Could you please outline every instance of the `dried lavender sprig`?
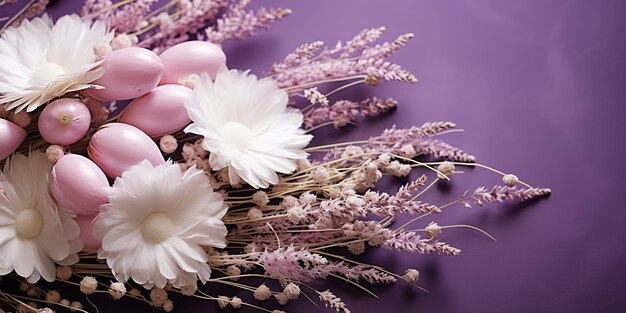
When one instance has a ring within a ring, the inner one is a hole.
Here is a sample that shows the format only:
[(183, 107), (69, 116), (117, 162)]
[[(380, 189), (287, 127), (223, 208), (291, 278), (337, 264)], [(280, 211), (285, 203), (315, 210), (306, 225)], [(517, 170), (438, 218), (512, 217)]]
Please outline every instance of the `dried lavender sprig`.
[(207, 25), (213, 22), (219, 13), (230, 4), (230, 0), (195, 1), (185, 0), (177, 2), (173, 10), (164, 11), (154, 18), (153, 18), (158, 25), (158, 30), (150, 31), (147, 28), (140, 31), (142, 33), (138, 45), (142, 47), (151, 48), (157, 53), (166, 49), (178, 43), (186, 41), (195, 36), (200, 35), (201, 30), (204, 30)]
[(125, 33), (138, 30), (142, 22), (145, 21), (145, 15), (151, 11), (151, 6), (159, 0), (136, 0), (131, 3), (125, 5), (114, 11), (107, 20), (107, 25), (112, 28), (113, 28), (119, 33)]
[[(480, 187), (473, 191), (469, 198), (476, 204), (483, 207), (486, 203), (503, 202), (506, 200), (519, 201), (527, 201), (549, 195), (551, 193), (551, 189), (547, 188), (537, 188), (519, 189), (516, 187), (500, 186), (496, 185), (489, 190), (484, 187)], [(463, 201), (462, 204), (468, 206), (467, 202)]]
[(251, 36), (255, 34), (258, 29), (267, 29), (270, 24), (290, 14), (292, 10), (281, 8), (271, 9), (261, 8), (256, 11), (249, 11), (245, 9), (249, 4), (251, 0), (241, 0), (238, 4), (234, 5), (226, 14), (217, 20), (216, 25), (206, 29), (205, 34), (207, 41), (219, 44), (228, 39), (243, 39)]
[(335, 101), (331, 106), (324, 106), (313, 109), (304, 113), (304, 120), (303, 125), (305, 129), (311, 129), (317, 126), (325, 124), (330, 122), (335, 128), (339, 128), (356, 121), (360, 117), (374, 117), (393, 109), (397, 106), (397, 101), (391, 98), (381, 99), (375, 97), (358, 102), (346, 100)]
[(347, 80), (356, 78), (363, 79), (369, 84), (375, 85), (384, 80), (393, 80), (413, 83), (417, 81), (414, 75), (398, 65), (386, 61), (387, 57), (394, 53), (411, 38), (414, 34), (405, 34), (398, 37), (395, 41), (372, 46), (375, 40), (379, 38), (385, 28), (366, 30), (356, 36), (345, 45), (340, 42), (333, 48), (327, 47), (318, 41), (307, 45), (303, 45), (287, 56), (284, 61), (274, 64), (266, 76), (272, 77), (282, 88), (288, 88), (289, 93), (295, 93), (317, 84), (335, 80)]
[(318, 294), (321, 300), (328, 306), (329, 306), (337, 311), (335, 312), (342, 313), (349, 313), (351, 312), (346, 306), (342, 299), (333, 294), (330, 290), (327, 290), (322, 292), (318, 292)]
[(0, 34), (7, 28), (10, 26), (16, 26), (20, 25), (22, 21), (26, 20), (39, 15), (45, 11), (45, 9), (49, 2), (49, 0), (30, 0), (24, 7), (9, 19), (0, 29)]

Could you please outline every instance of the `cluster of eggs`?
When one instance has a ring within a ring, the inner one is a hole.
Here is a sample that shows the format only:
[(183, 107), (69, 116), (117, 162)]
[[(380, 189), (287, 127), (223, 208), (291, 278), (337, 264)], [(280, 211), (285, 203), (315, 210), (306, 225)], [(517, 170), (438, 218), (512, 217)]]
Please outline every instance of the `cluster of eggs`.
[[(104, 124), (91, 136), (86, 157), (78, 154), (66, 154), (56, 162), (50, 176), (50, 192), (59, 205), (76, 213), (86, 251), (91, 252), (98, 250), (100, 243), (91, 236), (92, 224), (102, 205), (108, 202), (109, 180), (120, 176), (128, 168), (148, 159), (153, 165), (163, 164), (165, 160), (154, 139), (181, 130), (191, 122), (184, 106), (185, 101), (193, 97), (193, 90), (178, 83), (191, 75), (207, 73), (214, 78), (219, 68), (226, 65), (226, 57), (220, 47), (211, 43), (199, 41), (189, 41), (174, 46), (157, 55), (148, 49), (131, 47), (114, 50), (104, 57), (101, 64), (105, 74), (92, 83), (103, 88), (87, 90), (89, 96), (103, 102), (108, 102), (133, 99), (122, 111), (117, 122)], [(91, 124), (91, 116), (87, 106), (78, 99), (62, 98), (48, 104), (40, 113), (37, 126), (42, 138), (50, 143), (65, 146), (73, 144), (85, 136)], [(5, 119), (0, 119), (0, 161), (14, 152), (26, 137), (26, 130)]]

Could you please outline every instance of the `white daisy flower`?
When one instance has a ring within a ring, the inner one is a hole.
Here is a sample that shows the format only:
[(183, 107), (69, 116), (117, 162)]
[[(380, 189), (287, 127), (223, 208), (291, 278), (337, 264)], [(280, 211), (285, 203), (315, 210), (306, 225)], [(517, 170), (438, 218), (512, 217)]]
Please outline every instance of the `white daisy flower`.
[(48, 16), (45, 15), (28, 21), (23, 21), (19, 26), (6, 29), (0, 38), (0, 105), (5, 104), (8, 110), (15, 109), (30, 112), (49, 101), (66, 93), (94, 87), (91, 83), (103, 74), (103, 69), (99, 67), (93, 49), (97, 43), (109, 43), (113, 37), (113, 33), (108, 31), (104, 23), (99, 21), (92, 23), (86, 20), (82, 20), (78, 15), (67, 15), (60, 18), (54, 25)]
[(26, 278), (30, 283), (35, 283), (42, 277), (48, 281), (54, 281), (56, 274), (56, 268), (55, 263), (62, 265), (71, 265), (78, 261), (77, 253), (83, 248), (78, 224), (72, 219), (76, 216), (63, 209), (58, 208), (49, 194), (48, 189), (48, 176), (52, 167), (42, 152), (31, 152), (29, 157), (19, 154), (14, 155), (5, 165), (4, 172), (0, 171), (0, 276), (14, 271), (19, 275)]
[(303, 121), (303, 115), (299, 110), (287, 107), (288, 97), (287, 93), (279, 88), (275, 82), (268, 78), (260, 79), (246, 72), (222, 69), (218, 72), (214, 83), (208, 75), (203, 75), (194, 88), (194, 97), (185, 104), (188, 114), (193, 122), (184, 131), (204, 136), (202, 147), (210, 152), (209, 162), (215, 171), (227, 167), (231, 184), (238, 184), (240, 178), (255, 188), (266, 188), (271, 184), (279, 183), (277, 173), (292, 173), (296, 168), (296, 160), (307, 158), (307, 154), (303, 149), (313, 137), (306, 134), (300, 127)]
[(126, 282), (130, 278), (148, 288), (154, 287), (164, 288), (167, 282), (178, 288), (190, 285), (195, 285), (198, 279), (205, 283), (210, 277), (211, 271), (207, 263), (208, 257), (201, 246), (225, 247), (225, 237), (228, 231), (221, 219), (227, 210), (220, 195), (213, 191), (208, 178), (203, 171), (193, 167), (182, 173), (178, 164), (174, 164), (170, 161), (155, 167), (149, 161), (144, 161), (130, 168), (115, 180), (109, 198), (109, 203), (103, 206), (94, 226), (94, 236), (103, 242), (98, 254), (99, 258), (105, 258), (114, 275), (119, 282)]

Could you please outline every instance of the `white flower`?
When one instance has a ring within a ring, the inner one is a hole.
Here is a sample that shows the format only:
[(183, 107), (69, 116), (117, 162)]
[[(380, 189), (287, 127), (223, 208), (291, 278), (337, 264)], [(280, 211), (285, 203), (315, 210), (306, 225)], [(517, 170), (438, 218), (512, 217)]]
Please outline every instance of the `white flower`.
[(27, 21), (23, 21), (19, 26), (6, 29), (0, 38), (0, 105), (6, 104), (8, 110), (16, 108), (18, 112), (24, 109), (29, 113), (54, 98), (61, 96), (66, 93), (93, 87), (90, 83), (100, 77), (103, 73), (93, 51), (94, 46), (99, 43), (109, 43), (112, 39), (113, 33), (107, 31), (105, 24), (99, 21), (92, 23), (86, 20), (82, 20), (78, 15), (67, 15), (60, 18), (54, 25), (48, 16), (46, 15)]
[(204, 137), (202, 147), (210, 152), (209, 162), (215, 171), (227, 167), (231, 184), (237, 184), (240, 177), (254, 188), (265, 188), (272, 184), (278, 183), (277, 173), (290, 173), (296, 169), (296, 160), (303, 159), (308, 155), (303, 150), (313, 137), (300, 128), (303, 120), (302, 112), (294, 108), (287, 108), (288, 95), (276, 85), (274, 81), (268, 78), (260, 79), (246, 72), (222, 69), (217, 74), (213, 83), (208, 75), (203, 75), (194, 90), (194, 97), (184, 104), (193, 123), (184, 130)]
[(98, 254), (99, 258), (106, 258), (108, 264), (117, 280), (124, 283), (130, 278), (147, 288), (154, 286), (163, 289), (168, 282), (178, 288), (196, 283), (199, 278), (203, 283), (210, 278), (211, 271), (207, 263), (208, 257), (200, 245), (207, 245), (221, 248), (225, 247), (225, 238), (227, 230), (221, 219), (227, 210), (220, 195), (213, 191), (208, 178), (203, 171), (193, 167), (182, 173), (178, 164), (174, 164), (170, 161), (155, 167), (147, 160), (127, 170), (115, 180), (109, 196), (109, 203), (103, 206), (94, 226), (94, 236), (103, 242)]
[(62, 265), (69, 265), (78, 262), (77, 253), (83, 248), (78, 225), (73, 219), (74, 215), (68, 211), (57, 207), (48, 192), (48, 176), (52, 167), (42, 152), (35, 151), (30, 153), (29, 157), (19, 154), (14, 155), (5, 165), (4, 172), (0, 171), (0, 276), (8, 274), (14, 270), (19, 275), (26, 278), (30, 283), (34, 283), (42, 277), (48, 281), (55, 281), (56, 267), (55, 262)]

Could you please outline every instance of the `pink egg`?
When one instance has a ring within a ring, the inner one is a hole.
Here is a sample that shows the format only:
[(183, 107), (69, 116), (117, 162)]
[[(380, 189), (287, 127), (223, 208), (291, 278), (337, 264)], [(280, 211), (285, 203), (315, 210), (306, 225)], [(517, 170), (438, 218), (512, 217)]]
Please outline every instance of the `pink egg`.
[(187, 41), (171, 47), (160, 54), (164, 67), (164, 71), (160, 83), (161, 85), (168, 84), (177, 84), (179, 80), (193, 74), (208, 73), (214, 79), (218, 70), (221, 66), (225, 66), (226, 62), (226, 56), (220, 47), (214, 44), (203, 41)]
[(184, 105), (185, 101), (193, 97), (193, 91), (186, 87), (179, 85), (163, 85), (157, 87), (147, 94), (134, 100), (122, 111), (119, 122), (133, 125), (152, 137), (159, 137), (176, 132), (182, 129), (191, 122)]
[(24, 140), (26, 138), (27, 132), (21, 127), (5, 119), (0, 118), (0, 161), (6, 158), (14, 152)]
[(59, 205), (73, 211), (77, 214), (84, 214), (88, 215), (98, 213), (101, 205), (108, 203), (108, 193), (109, 185), (107, 177), (97, 165), (86, 157), (76, 154), (67, 154), (60, 158), (54, 166), (51, 172), (49, 186), (50, 184), (50, 190)]
[(131, 47), (113, 51), (106, 57), (101, 65), (105, 71), (104, 75), (92, 83), (106, 88), (104, 89), (89, 89), (88, 94), (102, 101), (125, 100), (142, 96), (157, 86), (161, 78), (163, 71), (163, 64), (157, 55), (151, 51), (147, 49), (136, 47)]
[(79, 226), (80, 230), (80, 237), (84, 243), (84, 247), (83, 251), (88, 252), (95, 252), (101, 247), (101, 243), (99, 240), (95, 239), (92, 232), (93, 228), (93, 222), (96, 218), (97, 214), (92, 215), (78, 215), (75, 219)]
[(109, 123), (101, 127), (92, 137), (89, 143), (88, 150), (88, 155), (104, 172), (108, 176), (112, 178), (118, 177), (128, 168), (139, 163), (144, 160), (148, 160), (154, 166), (166, 163), (158, 147), (150, 137), (134, 126), (122, 123)]
[(69, 145), (75, 143), (84, 136), (89, 128), (91, 120), (91, 115), (86, 105), (76, 99), (67, 98), (63, 98), (54, 101), (46, 106), (41, 113), (38, 120), (38, 128), (41, 135), (47, 142), (62, 145)]

